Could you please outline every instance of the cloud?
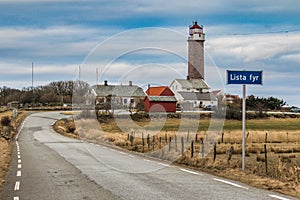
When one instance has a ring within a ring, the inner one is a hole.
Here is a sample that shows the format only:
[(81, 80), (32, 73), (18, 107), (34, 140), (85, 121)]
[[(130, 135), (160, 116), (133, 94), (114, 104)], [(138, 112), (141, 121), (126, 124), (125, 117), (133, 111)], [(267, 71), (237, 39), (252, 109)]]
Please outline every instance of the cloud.
[[(100, 30), (96, 30), (92, 28), (87, 29), (87, 28), (79, 26), (53, 26), (45, 28), (38, 28), (16, 27), (12, 28), (10, 27), (6, 27), (0, 28), (0, 36), (2, 39), (0, 42), (0, 50), (13, 50), (17, 53), (25, 53), (31, 56), (39, 56), (44, 55), (51, 56), (55, 55), (58, 56), (75, 55), (79, 55), (85, 53), (95, 45), (97, 41), (104, 38), (104, 33)], [(78, 46), (80, 43), (80, 47)]]
[[(168, 80), (174, 78), (165, 71), (159, 72), (159, 66), (168, 64), (178, 71), (181, 76), (185, 78), (187, 70), (184, 60), (177, 57), (187, 57), (187, 41), (188, 27), (194, 19), (204, 26), (206, 37), (206, 70), (209, 84), (217, 89), (222, 86), (222, 81), (216, 82), (213, 77), (217, 72), (212, 67), (219, 67), (220, 75), (224, 75), (227, 68), (264, 69), (265, 82), (263, 87), (255, 87), (255, 90), (249, 89), (260, 94), (281, 94), (273, 88), (291, 88), (292, 83), (297, 85), (296, 77), (299, 73), (298, 67), (300, 63), (300, 32), (293, 32), (299, 28), (299, 13), (300, 1), (292, 0), (283, 1), (273, 0), (262, 1), (258, 0), (247, 1), (233, 0), (227, 1), (219, 0), (202, 2), (191, 0), (182, 1), (136, 0), (128, 1), (116, 0), (112, 1), (106, 0), (97, 1), (63, 0), (2, 0), (0, 10), (0, 58), (1, 80), (16, 85), (30, 85), (31, 81), (30, 76), (31, 62), (35, 62), (36, 70), (36, 83), (62, 79), (73, 79), (73, 74), (77, 74), (78, 66), (83, 61), (83, 70), (85, 64), (90, 65), (89, 74), (91, 81), (96, 82), (95, 69), (110, 66), (105, 78), (117, 81), (119, 77), (132, 71), (136, 72), (138, 65), (140, 73), (130, 73), (129, 77), (142, 84), (146, 78), (143, 74), (148, 76), (147, 81), (159, 82), (168, 85)], [(143, 28), (136, 31), (128, 31), (134, 27), (154, 27), (174, 28), (179, 33), (168, 31), (154, 32)], [(287, 98), (295, 98), (288, 89)], [(128, 35), (117, 34), (127, 29)], [(235, 91), (234, 87), (228, 87), (228, 92)]]
[(262, 61), (273, 59), (277, 59), (282, 56), (287, 55), (296, 55), (300, 54), (300, 33), (295, 33), (287, 35), (284, 33), (279, 33), (277, 34), (265, 34), (242, 35), (236, 36), (232, 35), (213, 38), (207, 42), (207, 47), (208, 51), (217, 56), (228, 57), (235, 59), (241, 60), (241, 62), (246, 62), (246, 63)]

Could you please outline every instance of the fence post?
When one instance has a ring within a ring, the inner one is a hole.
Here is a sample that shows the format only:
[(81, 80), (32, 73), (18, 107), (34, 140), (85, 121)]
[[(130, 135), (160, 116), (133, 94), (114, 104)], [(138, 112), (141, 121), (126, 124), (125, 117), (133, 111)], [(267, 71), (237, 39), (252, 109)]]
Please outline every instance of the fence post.
[(201, 138), (201, 149), (202, 157), (204, 157), (204, 140), (205, 139)]
[(188, 130), (187, 136), (187, 140), (186, 140), (188, 143), (189, 139), (189, 132)]
[(269, 132), (266, 132), (265, 137), (265, 143), (267, 143), (268, 133)]
[(195, 140), (197, 143), (198, 139), (198, 134), (196, 133)]
[(267, 159), (267, 151), (266, 144), (264, 144), (264, 148), (265, 158), (265, 166), (266, 174), (268, 174), (268, 170)]
[(193, 157), (194, 153), (194, 140), (192, 140), (191, 145), (191, 159)]
[(289, 142), (288, 137), (289, 133), (287, 131), (287, 144)]
[(167, 131), (165, 134), (165, 143), (167, 143)]
[(229, 161), (230, 161), (232, 156), (234, 152), (234, 148), (235, 147), (231, 146), (229, 151), (228, 162), (229, 165)]
[(181, 147), (182, 157), (184, 153), (184, 139), (185, 138), (181, 137)]
[(161, 145), (162, 139), (163, 138), (159, 137), (159, 148), (161, 148)]
[(150, 149), (150, 137), (148, 133), (147, 138), (148, 149)]
[(169, 152), (171, 149), (171, 139), (173, 138), (169, 137)]
[(250, 133), (249, 132), (248, 130), (246, 137), (246, 141), (248, 138)]
[(214, 157), (213, 159), (215, 162), (216, 158), (216, 149), (217, 143), (215, 141), (213, 149), (214, 151)]
[(130, 140), (131, 146), (133, 146), (133, 142), (134, 138), (133, 135), (130, 135)]

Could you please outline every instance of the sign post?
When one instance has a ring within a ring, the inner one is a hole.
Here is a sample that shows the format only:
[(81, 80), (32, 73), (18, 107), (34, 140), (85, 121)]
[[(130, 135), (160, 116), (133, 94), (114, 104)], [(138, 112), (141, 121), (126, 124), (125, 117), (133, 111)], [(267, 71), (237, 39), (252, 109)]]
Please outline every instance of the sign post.
[(227, 84), (238, 84), (242, 85), (242, 91), (243, 95), (242, 104), (242, 170), (245, 170), (245, 146), (246, 140), (245, 136), (246, 124), (246, 84), (255, 85), (262, 85), (262, 77), (263, 71), (237, 71), (227, 70)]

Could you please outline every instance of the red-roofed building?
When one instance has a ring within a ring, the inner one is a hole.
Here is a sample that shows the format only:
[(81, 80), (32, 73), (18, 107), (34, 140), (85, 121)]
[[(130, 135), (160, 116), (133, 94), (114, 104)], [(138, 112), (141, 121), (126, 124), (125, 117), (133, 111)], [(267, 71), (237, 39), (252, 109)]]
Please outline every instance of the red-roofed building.
[(176, 112), (176, 103), (177, 101), (173, 93), (168, 86), (160, 86), (158, 87), (149, 87), (146, 92), (147, 96), (146, 96), (144, 101), (145, 109), (146, 112)]

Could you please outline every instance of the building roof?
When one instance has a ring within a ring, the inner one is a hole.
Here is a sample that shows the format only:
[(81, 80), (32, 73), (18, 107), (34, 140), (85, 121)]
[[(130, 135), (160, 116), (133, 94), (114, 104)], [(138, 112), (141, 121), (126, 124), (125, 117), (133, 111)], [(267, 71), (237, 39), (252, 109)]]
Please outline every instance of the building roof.
[(93, 94), (94, 92), (96, 96), (105, 97), (109, 95), (114, 95), (118, 97), (145, 97), (145, 93), (144, 93), (143, 89), (138, 86), (134, 85), (130, 86), (131, 85), (96, 85), (92, 87)]
[(207, 91), (207, 93), (193, 92), (187, 92), (181, 91), (183, 92), (178, 92), (184, 99), (185, 100), (191, 100), (193, 101), (198, 100), (213, 101), (217, 101), (216, 97), (215, 96), (214, 97), (212, 93), (208, 93)]
[(192, 29), (202, 29), (202, 27), (200, 27), (197, 23), (197, 21), (196, 21), (192, 23), (194, 24), (189, 28)]
[(158, 86), (156, 87), (149, 87), (146, 92), (147, 95), (156, 96), (174, 96), (174, 94), (170, 89), (168, 86)]
[(177, 102), (176, 98), (173, 96), (148, 96), (149, 101), (154, 102), (152, 101), (161, 102)]
[(191, 80), (183, 79), (175, 79), (183, 88), (196, 89), (210, 89), (210, 88), (206, 82), (202, 79), (189, 79)]
[(212, 94), (215, 96), (217, 96), (219, 94), (221, 94), (219, 93), (223, 90), (215, 90), (211, 92), (213, 93)]

